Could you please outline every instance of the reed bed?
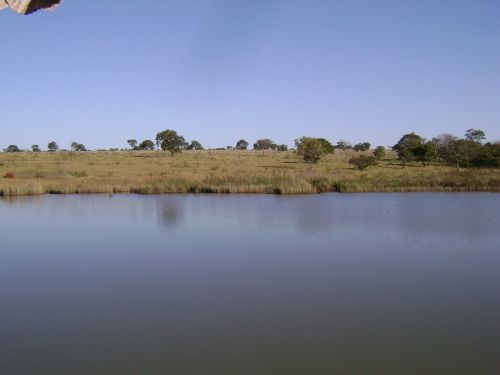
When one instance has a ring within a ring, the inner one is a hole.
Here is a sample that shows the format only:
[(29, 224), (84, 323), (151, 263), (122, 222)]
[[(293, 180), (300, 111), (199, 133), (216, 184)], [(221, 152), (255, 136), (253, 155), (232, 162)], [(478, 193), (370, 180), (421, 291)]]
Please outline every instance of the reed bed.
[(140, 152), (108, 152), (0, 153), (0, 196), (54, 194), (127, 193), (150, 194), (181, 193), (224, 193), (308, 194), (323, 192), (400, 192), (423, 191), (500, 191), (500, 169), (463, 169), (459, 171), (451, 167), (436, 165), (424, 167), (420, 165), (407, 165), (404, 169), (397, 161), (395, 155), (391, 153), (375, 167), (360, 172), (345, 163), (345, 155), (341, 152), (328, 156), (315, 165), (306, 164), (294, 152), (258, 151), (187, 151), (175, 156), (160, 151)]

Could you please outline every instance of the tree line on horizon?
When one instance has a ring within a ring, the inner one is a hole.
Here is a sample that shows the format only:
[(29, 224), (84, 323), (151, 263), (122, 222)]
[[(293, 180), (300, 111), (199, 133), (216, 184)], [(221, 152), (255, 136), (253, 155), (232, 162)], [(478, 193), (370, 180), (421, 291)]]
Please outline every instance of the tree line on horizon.
[[(464, 167), (485, 167), (500, 168), (500, 142), (493, 143), (489, 142), (484, 143), (486, 136), (484, 131), (476, 129), (468, 129), (463, 139), (450, 134), (443, 134), (429, 140), (413, 132), (403, 135), (391, 149), (396, 152), (403, 167), (412, 162), (419, 162), (424, 166), (434, 163), (453, 165), (457, 168)], [(368, 142), (363, 142), (352, 145), (349, 141), (341, 140), (334, 144), (325, 138), (303, 137), (295, 140), (295, 150), (308, 163), (316, 163), (328, 154), (332, 154), (337, 150), (343, 151), (345, 155), (345, 162), (353, 165), (360, 170), (376, 165), (385, 155), (387, 149), (383, 146), (377, 146), (371, 155), (364, 154), (373, 146)], [(128, 139), (127, 143), (132, 151), (152, 151), (158, 148), (173, 155), (184, 150), (204, 150), (202, 144), (196, 140), (188, 142), (174, 130), (168, 129), (156, 134), (155, 142), (149, 139), (145, 140), (140, 143), (134, 139)], [(284, 144), (278, 144), (267, 137), (256, 141), (253, 145), (253, 150), (274, 150), (280, 152), (288, 151), (288, 146)], [(249, 150), (250, 143), (244, 139), (239, 139), (234, 146), (228, 146), (224, 148), (216, 148), (212, 150)], [(71, 142), (71, 152), (83, 152), (88, 151), (83, 144), (77, 142)], [(47, 146), (48, 152), (56, 152), (61, 150), (55, 141), (51, 141)], [(9, 145), (3, 152), (23, 152), (15, 145)], [(31, 152), (42, 152), (39, 145), (32, 145)], [(352, 152), (366, 152), (360, 155), (349, 157)], [(98, 150), (99, 151), (118, 151), (118, 149)]]

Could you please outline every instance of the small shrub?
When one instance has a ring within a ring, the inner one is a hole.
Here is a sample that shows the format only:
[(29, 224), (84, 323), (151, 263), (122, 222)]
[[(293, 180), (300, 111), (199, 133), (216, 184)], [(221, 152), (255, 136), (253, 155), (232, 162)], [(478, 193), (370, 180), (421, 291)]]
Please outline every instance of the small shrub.
[(9, 179), (15, 179), (16, 177), (15, 173), (13, 172), (7, 172), (4, 176), (4, 178)]
[(355, 166), (360, 171), (365, 169), (371, 166), (376, 166), (378, 162), (376, 158), (372, 156), (359, 155), (361, 156), (353, 157), (349, 160), (349, 163)]
[(377, 146), (373, 153), (375, 158), (378, 160), (381, 160), (385, 155), (385, 147), (383, 146)]
[(321, 143), (318, 139), (309, 137), (303, 137), (296, 141), (297, 149), (298, 154), (302, 156), (304, 161), (308, 163), (314, 164), (318, 162), (325, 153), (324, 149)]

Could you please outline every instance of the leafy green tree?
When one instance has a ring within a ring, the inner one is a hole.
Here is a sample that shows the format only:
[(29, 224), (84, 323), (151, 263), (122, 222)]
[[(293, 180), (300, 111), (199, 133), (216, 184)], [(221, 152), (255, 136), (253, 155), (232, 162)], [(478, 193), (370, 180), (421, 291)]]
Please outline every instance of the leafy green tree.
[[(449, 142), (446, 147), (446, 150), (440, 152), (440, 158), (449, 165), (454, 165), (459, 171), (459, 168), (464, 167), (466, 168), (472, 166), (474, 158), (480, 153), (483, 146), (479, 143), (474, 141), (463, 139), (454, 139)], [(438, 145), (438, 151), (440, 146)]]
[(169, 151), (172, 156), (176, 153), (180, 153), (183, 147), (187, 144), (183, 136), (178, 135), (176, 131), (167, 129), (167, 130), (157, 133), (156, 138), (156, 144), (164, 151)]
[(415, 147), (412, 151), (414, 157), (416, 161), (421, 162), (424, 167), (430, 163), (436, 160), (437, 156), (437, 147), (435, 143), (431, 141), (427, 141)]
[(153, 141), (149, 140), (145, 140), (137, 147), (141, 150), (147, 151), (148, 150), (154, 150), (155, 148), (155, 144)]
[(53, 141), (49, 143), (47, 149), (51, 152), (55, 152), (59, 150), (59, 147), (55, 141)]
[(284, 144), (282, 144), (277, 147), (277, 151), (282, 151), (280, 152), (288, 151), (288, 146)]
[(318, 162), (322, 157), (325, 153), (322, 143), (316, 138), (308, 137), (303, 137), (296, 141), (296, 145), (298, 154), (302, 156), (304, 161), (307, 163), (311, 163), (313, 164)]
[(10, 145), (4, 150), (7, 152), (13, 153), (16, 152), (21, 152), (21, 151), (17, 145)]
[(370, 149), (371, 145), (370, 143), (366, 142), (362, 143), (359, 143), (355, 145), (353, 149), (357, 152), (362, 151), (368, 151)]
[(418, 135), (413, 132), (412, 133), (406, 134), (399, 140), (397, 144), (391, 148), (398, 153), (398, 158), (403, 164), (403, 169), (407, 163), (415, 160), (414, 150), (422, 145), (425, 141), (425, 139)]
[(277, 146), (272, 140), (268, 139), (261, 139), (257, 140), (253, 147), (256, 150), (264, 150), (275, 149), (278, 147)]
[(40, 145), (32, 145), (32, 152), (36, 153), (41, 152), (41, 150), (39, 146)]
[(383, 146), (377, 146), (374, 151), (374, 156), (377, 160), (381, 160), (385, 155), (386, 154), (385, 147)]
[(249, 144), (246, 140), (242, 139), (240, 139), (236, 144), (236, 149), (239, 150), (247, 150)]
[(71, 145), (71, 150), (74, 152), (81, 152), (86, 151), (86, 147), (84, 145), (77, 142), (72, 142)]
[(375, 166), (378, 164), (378, 160), (373, 156), (359, 155), (360, 156), (355, 156), (351, 158), (350, 157), (349, 163), (353, 165), (359, 170), (363, 170), (371, 166)]
[(478, 149), (471, 161), (471, 165), (474, 167), (497, 168), (500, 168), (500, 143), (487, 143)]
[(137, 146), (138, 142), (138, 141), (134, 139), (130, 139), (128, 140), (127, 141), (127, 142), (133, 150), (135, 150)]
[(449, 146), (449, 150), (445, 156), (445, 160), (448, 164), (455, 165), (457, 172), (460, 167), (466, 167), (470, 165), (471, 142), (467, 141), (463, 139), (455, 139)]
[[(441, 134), (431, 140), (436, 146), (437, 158), (441, 161), (449, 163), (449, 161), (453, 159), (454, 145), (458, 138), (451, 134)], [(454, 165), (454, 161), (450, 163)]]
[(327, 154), (332, 154), (335, 152), (335, 148), (332, 144), (331, 142), (324, 138), (317, 138), (318, 140), (321, 144), (326, 155)]
[(344, 151), (351, 149), (352, 149), (352, 145), (348, 141), (344, 140), (340, 140), (336, 145), (335, 148), (339, 150)]
[(477, 142), (478, 143), (482, 143), (482, 141), (486, 139), (486, 137), (484, 131), (475, 129), (468, 129), (466, 132), (465, 137), (467, 141)]
[(187, 149), (190, 150), (202, 150), (204, 149), (200, 142), (194, 140), (188, 145)]

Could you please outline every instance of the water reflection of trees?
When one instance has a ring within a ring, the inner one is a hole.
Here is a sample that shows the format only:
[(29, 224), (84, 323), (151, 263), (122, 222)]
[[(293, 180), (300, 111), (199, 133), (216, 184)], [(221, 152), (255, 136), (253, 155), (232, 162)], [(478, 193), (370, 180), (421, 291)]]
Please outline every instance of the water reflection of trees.
[(171, 197), (158, 197), (156, 200), (157, 218), (158, 224), (163, 227), (170, 228), (174, 228), (181, 224), (183, 220), (183, 206), (179, 199)]

